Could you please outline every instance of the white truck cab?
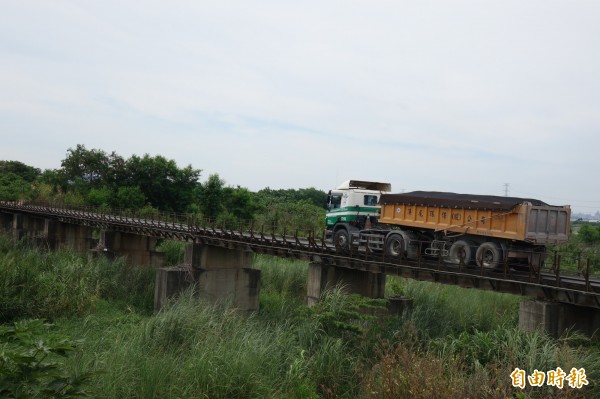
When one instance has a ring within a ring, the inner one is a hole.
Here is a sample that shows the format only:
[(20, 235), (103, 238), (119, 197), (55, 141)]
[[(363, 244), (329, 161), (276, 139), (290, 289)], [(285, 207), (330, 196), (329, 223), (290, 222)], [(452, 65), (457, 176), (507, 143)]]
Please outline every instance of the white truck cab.
[(348, 180), (339, 185), (336, 189), (330, 191), (327, 198), (326, 231), (326, 238), (333, 240), (337, 247), (347, 247), (352, 233), (362, 230), (367, 225), (376, 221), (380, 213), (379, 198), (382, 193), (391, 192), (391, 183), (374, 182), (358, 180)]

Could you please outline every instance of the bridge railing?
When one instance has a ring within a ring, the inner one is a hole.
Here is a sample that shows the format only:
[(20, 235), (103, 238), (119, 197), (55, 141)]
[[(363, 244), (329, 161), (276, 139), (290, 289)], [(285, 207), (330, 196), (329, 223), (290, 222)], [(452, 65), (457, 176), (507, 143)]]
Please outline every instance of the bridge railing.
[(181, 213), (162, 211), (152, 208), (131, 209), (102, 206), (98, 207), (94, 206), (72, 204), (61, 201), (0, 201), (2, 205), (9, 208), (42, 212), (62, 216), (78, 217), (84, 219), (103, 220), (113, 222), (138, 223), (145, 226), (182, 228), (187, 227), (192, 231), (213, 231), (234, 233), (240, 237), (245, 234), (272, 239), (276, 237), (291, 240), (309, 240), (316, 245), (324, 246), (325, 230), (312, 220), (302, 223), (296, 222), (289, 224), (279, 221), (258, 222), (254, 220), (232, 218), (208, 218), (196, 213)]

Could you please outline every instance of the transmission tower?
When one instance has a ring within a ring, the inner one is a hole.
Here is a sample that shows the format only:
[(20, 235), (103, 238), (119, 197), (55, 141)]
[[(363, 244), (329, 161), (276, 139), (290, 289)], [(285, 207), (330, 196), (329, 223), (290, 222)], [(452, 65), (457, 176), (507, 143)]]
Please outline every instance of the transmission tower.
[(507, 197), (508, 197), (510, 183), (504, 183), (504, 196)]

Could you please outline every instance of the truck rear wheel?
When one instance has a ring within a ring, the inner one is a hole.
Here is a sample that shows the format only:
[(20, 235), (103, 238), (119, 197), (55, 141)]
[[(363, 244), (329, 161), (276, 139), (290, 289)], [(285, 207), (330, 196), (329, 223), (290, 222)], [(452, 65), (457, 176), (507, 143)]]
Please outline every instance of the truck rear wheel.
[(483, 242), (478, 248), (476, 254), (476, 261), (478, 266), (488, 269), (496, 269), (499, 265), (502, 259), (502, 251), (499, 245), (493, 242)]
[(346, 229), (339, 229), (334, 233), (333, 240), (336, 250), (337, 251), (343, 252), (347, 252), (349, 249), (349, 235)]
[(455, 264), (463, 264), (468, 266), (471, 262), (473, 253), (474, 252), (473, 248), (474, 244), (469, 241), (459, 240), (454, 242), (451, 246), (446, 259), (444, 260), (448, 263)]
[(393, 258), (401, 258), (405, 256), (405, 242), (403, 237), (399, 234), (393, 234), (387, 237), (385, 247), (386, 251), (386, 255), (387, 255)]

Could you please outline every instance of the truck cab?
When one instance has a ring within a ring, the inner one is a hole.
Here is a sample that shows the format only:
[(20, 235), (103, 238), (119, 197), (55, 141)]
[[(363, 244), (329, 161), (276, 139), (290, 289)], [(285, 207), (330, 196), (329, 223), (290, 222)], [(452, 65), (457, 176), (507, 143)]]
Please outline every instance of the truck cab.
[(382, 193), (391, 192), (391, 183), (374, 182), (357, 180), (349, 180), (344, 182), (335, 189), (329, 191), (327, 199), (326, 228), (326, 239), (332, 240), (336, 247), (347, 250), (353, 235), (371, 224), (376, 223), (380, 213), (379, 198)]

